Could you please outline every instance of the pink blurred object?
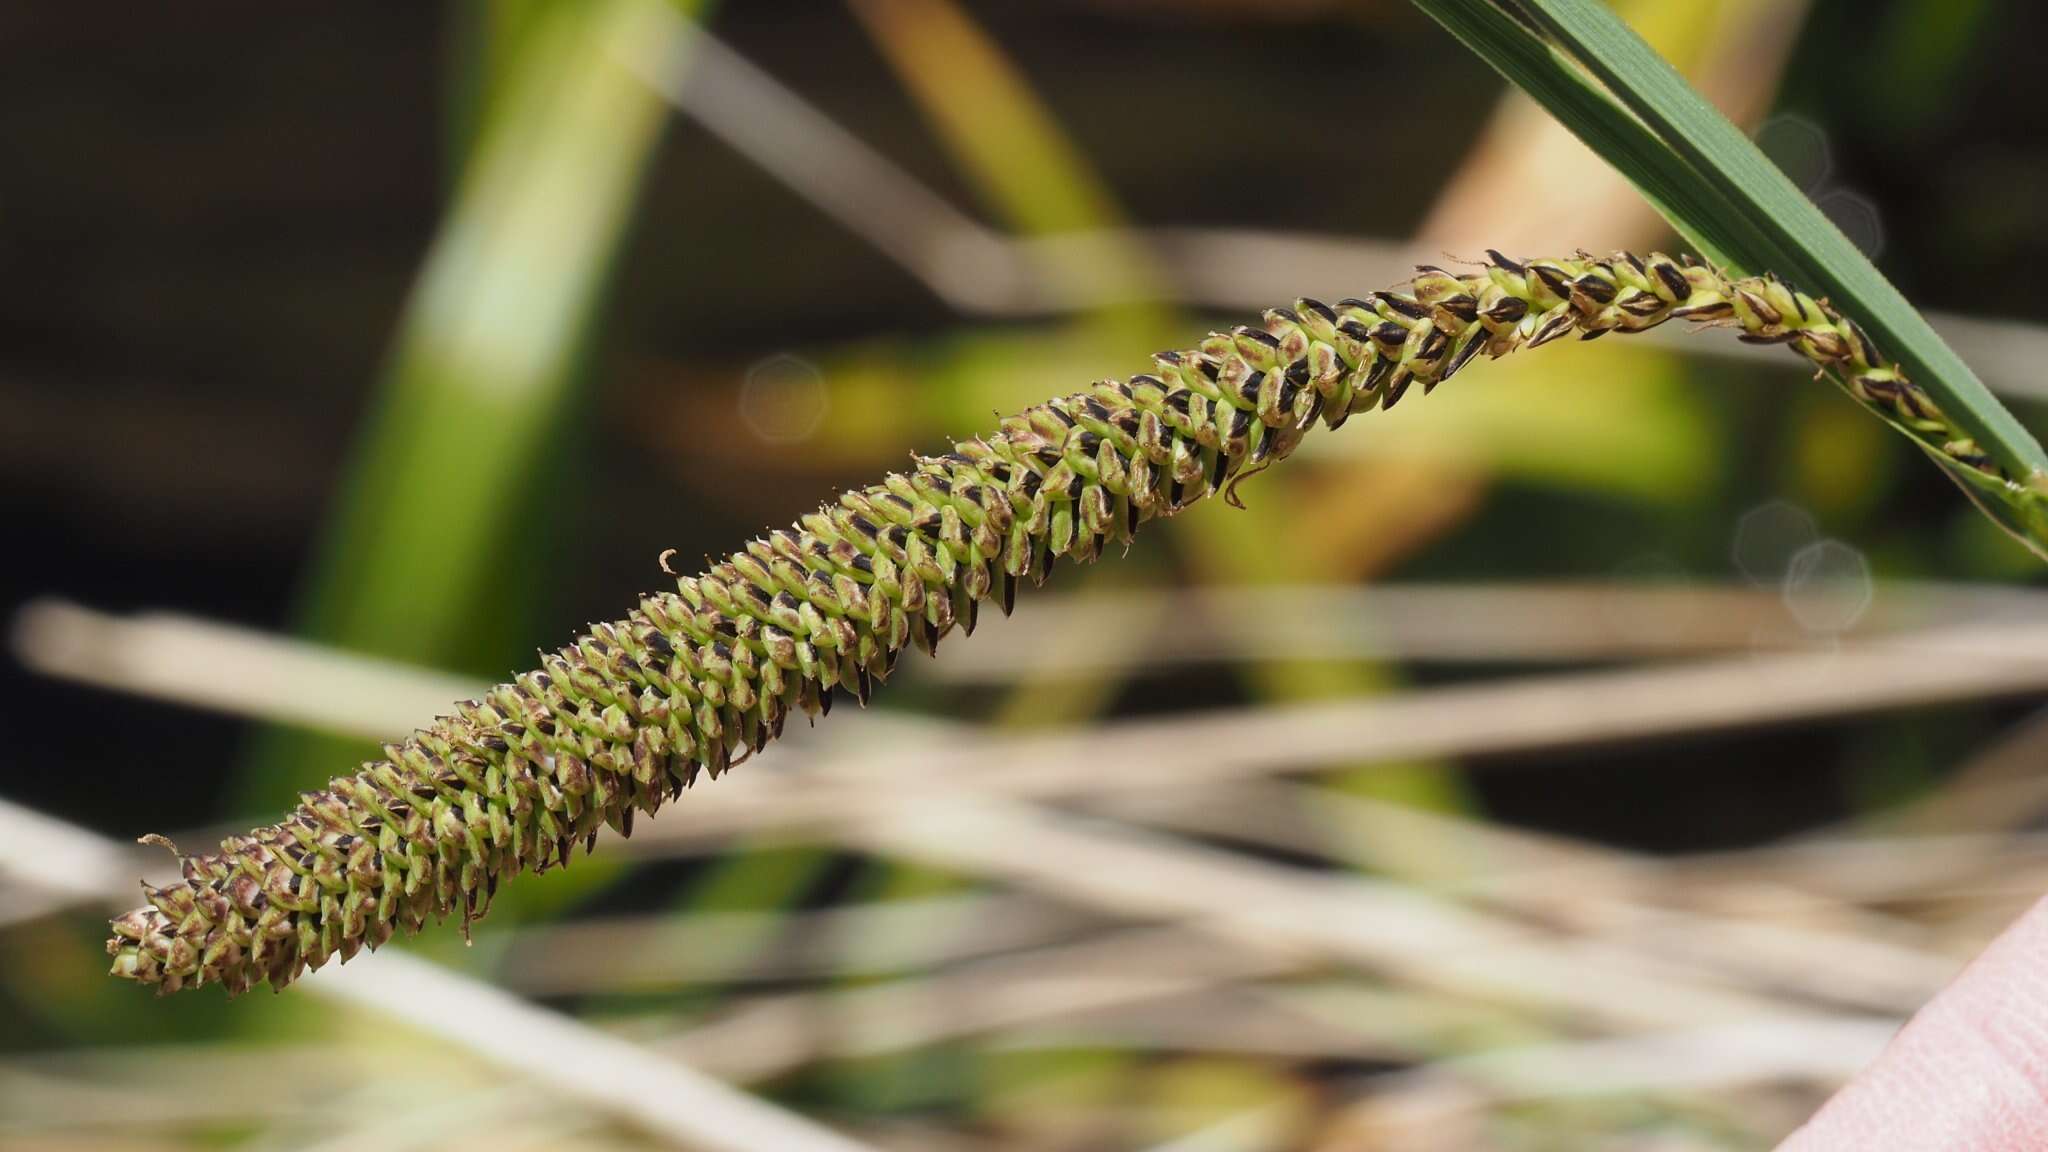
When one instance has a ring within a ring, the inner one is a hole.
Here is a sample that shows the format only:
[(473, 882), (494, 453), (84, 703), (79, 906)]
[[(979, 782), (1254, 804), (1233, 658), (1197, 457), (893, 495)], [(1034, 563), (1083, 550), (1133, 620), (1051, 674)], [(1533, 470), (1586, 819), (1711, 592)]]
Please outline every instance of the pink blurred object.
[(1952, 985), (1913, 1018), (1874, 1065), (1841, 1091), (1807, 1124), (1780, 1146), (1780, 1152), (1936, 1152), (2038, 1152), (2048, 1148), (2048, 900), (2044, 900), (1994, 942)]

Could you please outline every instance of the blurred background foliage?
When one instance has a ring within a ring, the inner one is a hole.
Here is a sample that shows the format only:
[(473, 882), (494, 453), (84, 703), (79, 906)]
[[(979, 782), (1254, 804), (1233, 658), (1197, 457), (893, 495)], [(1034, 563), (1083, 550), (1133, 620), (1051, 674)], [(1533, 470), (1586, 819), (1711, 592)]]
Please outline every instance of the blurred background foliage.
[[(338, 9), (285, 22), (254, 6), (119, 15), (22, 5), (0, 15), (0, 255), (0, 491), (9, 531), (5, 800), (121, 840), (155, 829), (192, 841), (259, 820), (404, 729), (360, 721), (321, 673), (269, 685), (305, 706), (265, 706), (262, 664), (194, 710), (139, 669), (235, 682), (234, 660), (200, 644), (146, 646), (127, 614), (168, 611), (341, 650), (470, 682), (498, 678), (659, 582), (657, 553), (712, 554), (901, 459), (1293, 295), (1363, 295), (1424, 259), (1674, 243), (1629, 188), (1422, 16), (1386, 0), (1076, 0), (1035, 6), (900, 0), (801, 5), (463, 0), (435, 7)], [(905, 670), (852, 742), (931, 746), (961, 760), (1098, 725), (1262, 723), (1318, 701), (1400, 708), (1515, 676), (1627, 674), (1647, 656), (1742, 659), (1849, 652), (1868, 633), (2030, 609), (2042, 573), (1894, 437), (1785, 361), (1747, 359), (1711, 335), (1569, 347), (1486, 368), (1349, 427), (1243, 489), (1250, 511), (1203, 508), (1094, 570), (1064, 572), (1013, 623)], [(1604, 1034), (1572, 993), (1536, 1012), (1305, 929), (1279, 932), (1309, 959), (1203, 945), (1187, 914), (934, 839), (762, 823), (619, 852), (509, 887), (471, 949), (443, 931), (417, 952), (886, 1148), (1356, 1148), (1765, 1147), (1825, 1094), (1840, 1064), (1712, 1083), (1555, 1090), (1484, 1063)], [(1582, 741), (1478, 736), (1290, 753), (1269, 722), (1263, 791), (1189, 785), (1184, 803), (1047, 801), (1048, 839), (1142, 827), (1160, 874), (1344, 882), (1534, 922), (1584, 948), (1650, 948), (1596, 911), (1610, 870), (1628, 874), (1629, 908), (1775, 918), (1948, 965), (1992, 929), (2048, 861), (2027, 834), (2042, 806), (1984, 801), (2041, 760), (2039, 666), (2028, 680), (1930, 684), (1869, 715), (1850, 705)], [(1621, 2), (1615, 8), (1724, 109), (1941, 325), (2025, 422), (2044, 426), (2042, 278), (2048, 149), (2023, 115), (2048, 95), (2033, 56), (2048, 14), (2017, 2)], [(692, 1140), (454, 1051), (311, 996), (144, 1001), (100, 976), (96, 908), (11, 894), (0, 910), (0, 1141), (39, 1147), (443, 1146), (501, 1138), (639, 1146)], [(1869, 890), (1805, 873), (1796, 847), (1908, 832), (1977, 836), (1975, 854)], [(1710, 987), (1803, 1011), (1829, 994), (1715, 970)], [(1849, 998), (1875, 1022), (1910, 1008), (1924, 969), (1877, 967), (1905, 991)], [(1496, 889), (1534, 859), (1591, 864), (1536, 897)], [(823, 735), (746, 770), (802, 772)], [(1435, 595), (1409, 620), (1372, 587)]]

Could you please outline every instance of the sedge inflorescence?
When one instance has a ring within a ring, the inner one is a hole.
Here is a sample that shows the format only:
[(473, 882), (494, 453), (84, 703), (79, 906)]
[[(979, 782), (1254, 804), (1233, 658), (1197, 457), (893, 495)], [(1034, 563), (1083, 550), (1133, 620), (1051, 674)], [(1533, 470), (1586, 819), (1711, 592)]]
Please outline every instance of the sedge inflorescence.
[(1403, 289), (1328, 304), (1306, 299), (1184, 350), (1158, 354), (1149, 373), (1101, 383), (1004, 420), (996, 433), (966, 441), (772, 532), (543, 659), (542, 666), (461, 705), (351, 775), (334, 779), (282, 820), (182, 860), (182, 879), (145, 890), (147, 904), (112, 921), (113, 973), (170, 991), (217, 982), (235, 994), (264, 981), (280, 989), (305, 972), (453, 913), (467, 923), (485, 912), (503, 877), (564, 864), (605, 825), (628, 835), (636, 812), (653, 813), (704, 774), (715, 778), (778, 735), (791, 713), (827, 714), (837, 688), (863, 702), (909, 645), (932, 653), (955, 626), (972, 631), (980, 605), (993, 598), (1007, 614), (1020, 580), (1042, 581), (1060, 556), (1088, 562), (1153, 518), (1175, 514), (1290, 453), (1311, 428), (1396, 403), (1418, 382), (1426, 392), (1474, 360), (1563, 338), (1643, 331), (1675, 318), (1733, 326), (1744, 340), (1787, 344), (1950, 465), (2001, 482), (1997, 469), (1846, 317), (1773, 276), (1733, 279), (1710, 267), (1658, 254), (1520, 262), (1495, 254), (1465, 276), (1427, 265)]

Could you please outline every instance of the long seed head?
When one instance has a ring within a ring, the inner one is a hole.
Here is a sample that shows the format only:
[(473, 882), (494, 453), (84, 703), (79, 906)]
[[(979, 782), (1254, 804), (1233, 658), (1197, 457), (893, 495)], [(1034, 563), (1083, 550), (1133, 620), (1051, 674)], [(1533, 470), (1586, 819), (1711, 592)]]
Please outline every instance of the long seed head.
[(837, 686), (864, 703), (907, 645), (931, 652), (956, 625), (970, 631), (984, 599), (1010, 612), (1019, 580), (1043, 581), (1060, 555), (1087, 562), (1149, 520), (1173, 514), (1291, 453), (1307, 431), (1436, 387), (1482, 352), (1493, 358), (1560, 338), (1644, 331), (1674, 317), (1737, 328), (1742, 340), (1788, 345), (1970, 482), (2009, 501), (2048, 502), (2048, 494), (2007, 478), (1849, 319), (1772, 276), (1731, 280), (1713, 269), (1662, 255), (1520, 261), (1489, 252), (1491, 263), (1463, 276), (1426, 266), (1404, 291), (1268, 311), (1261, 325), (1212, 334), (1196, 348), (1158, 354), (1149, 373), (1101, 383), (1004, 420), (996, 433), (966, 441), (775, 531), (548, 656), (540, 667), (467, 702), (304, 801), (279, 823), (225, 840), (216, 852), (182, 858), (182, 880), (145, 891), (147, 904), (112, 921), (112, 973), (170, 990), (218, 982), (236, 994), (264, 981), (280, 989), (306, 971), (454, 913), (466, 924), (484, 914), (503, 876), (563, 865), (605, 825), (627, 834), (636, 810), (652, 814), (704, 774), (714, 778), (780, 734), (790, 713), (825, 714)]

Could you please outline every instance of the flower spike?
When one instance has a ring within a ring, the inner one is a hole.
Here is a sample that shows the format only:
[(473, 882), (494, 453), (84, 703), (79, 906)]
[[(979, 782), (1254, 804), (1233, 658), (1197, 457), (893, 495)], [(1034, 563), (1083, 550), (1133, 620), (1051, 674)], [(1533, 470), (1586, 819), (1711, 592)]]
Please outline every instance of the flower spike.
[(1060, 555), (1087, 562), (1152, 519), (1172, 515), (1290, 454), (1310, 428), (1396, 403), (1419, 381), (1425, 394), (1483, 352), (1491, 358), (1561, 338), (1645, 331), (1674, 318), (1737, 329), (1741, 339), (1790, 347), (1938, 459), (1975, 495), (1994, 494), (2047, 524), (2048, 492), (2005, 476), (1848, 318), (1774, 277), (1738, 278), (1660, 254), (1518, 261), (1489, 250), (1489, 263), (1463, 276), (1425, 266), (1405, 290), (1268, 311), (1261, 325), (1212, 334), (1197, 347), (1158, 354), (1149, 372), (1047, 402), (867, 488), (846, 492), (790, 528), (774, 531), (543, 658), (539, 667), (472, 699), (304, 801), (280, 822), (225, 841), (216, 852), (182, 858), (182, 880), (143, 892), (148, 903), (112, 921), (112, 973), (170, 991), (217, 982), (236, 994), (264, 981), (280, 989), (307, 971), (453, 913), (466, 926), (485, 913), (503, 877), (563, 865), (605, 825), (628, 834), (635, 811), (653, 814), (703, 775), (715, 778), (778, 736), (791, 712), (825, 715), (837, 687), (864, 703), (908, 644), (931, 652), (956, 625), (970, 630), (985, 598), (1009, 613), (1020, 577), (1042, 583)]

